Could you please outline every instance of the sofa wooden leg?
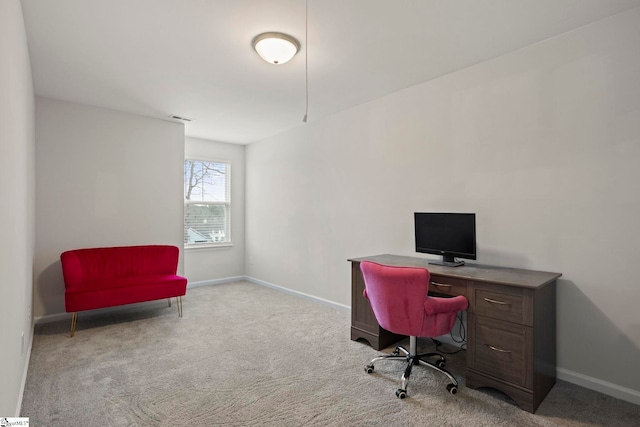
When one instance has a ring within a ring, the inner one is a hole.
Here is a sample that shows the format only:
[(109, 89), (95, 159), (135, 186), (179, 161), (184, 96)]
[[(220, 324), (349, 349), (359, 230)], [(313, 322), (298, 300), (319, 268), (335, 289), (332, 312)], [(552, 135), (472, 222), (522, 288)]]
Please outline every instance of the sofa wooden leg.
[(178, 309), (179, 318), (180, 317), (182, 317), (182, 298), (183, 297), (180, 296), (176, 297), (176, 298)]
[(73, 312), (72, 315), (72, 320), (70, 332), (70, 337), (73, 337), (74, 335), (77, 319), (78, 312)]
[(172, 303), (171, 302), (171, 298), (167, 298), (168, 303), (168, 307), (171, 307)]

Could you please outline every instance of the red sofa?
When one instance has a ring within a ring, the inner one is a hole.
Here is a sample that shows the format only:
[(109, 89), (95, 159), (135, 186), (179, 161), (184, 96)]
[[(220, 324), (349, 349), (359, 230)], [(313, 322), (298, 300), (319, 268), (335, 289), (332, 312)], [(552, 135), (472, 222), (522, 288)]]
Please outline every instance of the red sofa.
[(176, 275), (179, 255), (179, 247), (167, 245), (145, 245), (81, 249), (66, 251), (60, 256), (65, 286), (65, 311), (72, 313), (71, 335), (73, 338), (77, 317), (77, 312), (81, 311), (149, 301), (168, 298), (170, 307), (172, 297), (177, 297), (178, 315), (182, 318), (182, 296), (186, 294), (187, 278)]

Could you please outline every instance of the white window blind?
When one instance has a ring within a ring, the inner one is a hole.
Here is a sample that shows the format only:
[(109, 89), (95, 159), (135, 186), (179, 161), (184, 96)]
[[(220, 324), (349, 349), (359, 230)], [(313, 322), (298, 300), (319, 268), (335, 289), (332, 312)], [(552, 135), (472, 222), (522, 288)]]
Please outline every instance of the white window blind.
[(229, 163), (194, 159), (185, 159), (184, 166), (184, 241), (185, 247), (209, 246), (231, 243), (230, 228), (230, 210), (231, 206), (230, 193), (230, 170), (231, 166)]

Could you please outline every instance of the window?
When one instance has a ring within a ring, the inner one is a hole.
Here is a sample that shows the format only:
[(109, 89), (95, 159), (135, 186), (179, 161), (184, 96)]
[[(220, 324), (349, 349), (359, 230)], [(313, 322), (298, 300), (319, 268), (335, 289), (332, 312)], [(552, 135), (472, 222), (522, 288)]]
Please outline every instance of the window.
[(231, 243), (230, 228), (230, 164), (222, 162), (191, 159), (185, 159), (184, 166), (184, 241), (185, 247), (211, 246)]

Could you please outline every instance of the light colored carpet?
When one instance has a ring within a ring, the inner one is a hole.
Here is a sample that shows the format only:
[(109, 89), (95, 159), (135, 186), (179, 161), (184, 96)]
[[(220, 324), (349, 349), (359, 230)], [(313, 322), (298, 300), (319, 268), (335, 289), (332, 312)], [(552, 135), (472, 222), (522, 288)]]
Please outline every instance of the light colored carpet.
[[(400, 367), (397, 363), (378, 364), (374, 375), (363, 372), (367, 362), (380, 353), (365, 344), (349, 340), (350, 314), (311, 301), (245, 282), (189, 289), (184, 300), (184, 318), (178, 318), (175, 303), (170, 309), (164, 300), (102, 314), (80, 313), (75, 338), (68, 338), (68, 321), (40, 325), (36, 328), (21, 415), (29, 418), (32, 426), (420, 426), (434, 425), (455, 426), (627, 426), (640, 425), (640, 407), (565, 382), (559, 381), (534, 415), (520, 410), (499, 393), (468, 389), (464, 385), (464, 353), (447, 357), (447, 368), (462, 381), (458, 394), (450, 395), (445, 388), (448, 382), (445, 376), (429, 369), (415, 368), (408, 387), (408, 398), (400, 401), (393, 393), (399, 385)], [(430, 340), (419, 340), (420, 350), (432, 350)]]

